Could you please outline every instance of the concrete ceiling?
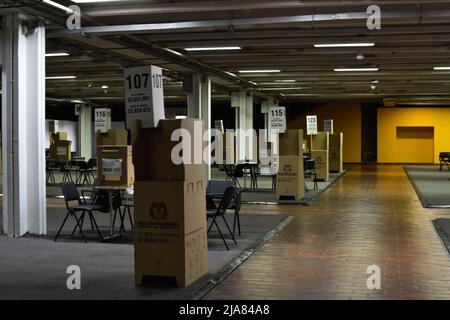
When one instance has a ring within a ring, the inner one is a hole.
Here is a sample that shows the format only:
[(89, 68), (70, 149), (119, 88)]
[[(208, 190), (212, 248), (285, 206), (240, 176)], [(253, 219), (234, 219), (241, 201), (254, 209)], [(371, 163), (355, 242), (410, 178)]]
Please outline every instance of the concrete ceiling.
[[(156, 64), (166, 69), (165, 93), (168, 99), (183, 100), (185, 96), (181, 81), (193, 71), (202, 71), (213, 76), (214, 89), (213, 98), (225, 99), (230, 92), (245, 86), (261, 96), (271, 95), (288, 100), (368, 99), (416, 97), (450, 97), (450, 71), (434, 71), (433, 66), (450, 66), (450, 1), (281, 1), (229, 1), (225, 0), (207, 1), (120, 1), (89, 4), (79, 4), (83, 12), (82, 32), (68, 32), (65, 28), (66, 13), (43, 3), (23, 10), (47, 20), (47, 52), (66, 50), (71, 56), (47, 59), (47, 75), (76, 75), (78, 79), (47, 81), (48, 95), (57, 98), (90, 99), (102, 101), (122, 99), (122, 68), (135, 65)], [(381, 30), (370, 30), (366, 27), (367, 7), (371, 4), (381, 5), (382, 13)], [(376, 46), (361, 48), (315, 48), (313, 44), (328, 43), (355, 43), (373, 42)], [(186, 47), (240, 46), (242, 50), (189, 52)], [(358, 68), (377, 67), (379, 72), (334, 72), (334, 68)], [(246, 69), (280, 69), (280, 73), (261, 73), (243, 74), (238, 71)], [(68, 0), (58, 2), (64, 5), (75, 4)], [(357, 54), (363, 54), (364, 60), (356, 59)], [(100, 88), (105, 84), (109, 86), (108, 91)]]

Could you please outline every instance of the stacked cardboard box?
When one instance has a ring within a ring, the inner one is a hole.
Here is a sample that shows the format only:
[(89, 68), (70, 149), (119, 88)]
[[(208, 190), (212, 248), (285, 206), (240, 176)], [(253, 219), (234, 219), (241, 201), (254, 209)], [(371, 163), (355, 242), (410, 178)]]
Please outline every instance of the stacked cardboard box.
[(72, 142), (69, 140), (67, 140), (67, 133), (65, 132), (58, 132), (60, 133), (52, 134), (51, 136), (50, 155), (51, 159), (58, 160), (71, 160), (71, 146)]
[(330, 134), (329, 141), (330, 144), (329, 149), (329, 168), (330, 172), (342, 173), (343, 169), (343, 133), (335, 133), (331, 135)]
[(329, 180), (329, 132), (319, 132), (315, 135), (311, 135), (311, 156), (315, 161), (315, 170), (317, 175), (317, 179), (325, 182)]
[(279, 155), (278, 164), (277, 187), (277, 199), (292, 199), (299, 200), (304, 197), (304, 176), (302, 144), (303, 140), (303, 130), (294, 130), (288, 129), (284, 134), (280, 134), (279, 141)]
[[(134, 192), (135, 206), (135, 234), (134, 238), (135, 258), (135, 280), (137, 285), (141, 285), (145, 276), (154, 276), (175, 277), (179, 286), (184, 287), (192, 283), (208, 272), (206, 222), (206, 179), (205, 175), (206, 169), (201, 160), (197, 163), (192, 160), (203, 155), (194, 154), (203, 149), (203, 125), (201, 120), (187, 119), (180, 120), (160, 120), (157, 128), (140, 129), (137, 133), (133, 151), (136, 179)], [(171, 141), (172, 132), (177, 129), (183, 129), (191, 134), (191, 139), (183, 139), (183, 150), (178, 149), (181, 142)], [(172, 159), (178, 155), (185, 156), (184, 163), (176, 164), (178, 159)]]
[(132, 159), (132, 146), (122, 145), (124, 146), (99, 146), (97, 154), (98, 156), (98, 184), (102, 186), (111, 186), (127, 188), (131, 188), (134, 183), (134, 169)]
[(128, 144), (128, 131), (126, 130), (108, 130), (108, 132), (106, 133), (97, 132), (96, 134), (97, 146), (101, 146), (105, 145), (112, 146), (118, 146), (122, 145), (123, 146)]

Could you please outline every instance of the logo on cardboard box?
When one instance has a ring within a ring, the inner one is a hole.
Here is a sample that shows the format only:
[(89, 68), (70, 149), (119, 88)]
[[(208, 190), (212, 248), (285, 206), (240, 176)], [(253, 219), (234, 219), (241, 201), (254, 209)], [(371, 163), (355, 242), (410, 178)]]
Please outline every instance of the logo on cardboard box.
[(288, 173), (292, 171), (292, 166), (290, 165), (284, 165), (283, 170), (284, 172)]
[(150, 208), (150, 217), (155, 220), (164, 220), (167, 218), (168, 214), (168, 212), (166, 204), (163, 202), (153, 202)]

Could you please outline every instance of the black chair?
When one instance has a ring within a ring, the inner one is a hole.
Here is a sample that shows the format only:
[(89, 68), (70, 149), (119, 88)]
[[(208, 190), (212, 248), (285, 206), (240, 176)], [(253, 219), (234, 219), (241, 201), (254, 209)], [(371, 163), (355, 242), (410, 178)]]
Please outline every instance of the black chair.
[[(62, 182), (61, 186), (65, 201), (67, 210), (67, 214), (54, 240), (56, 242), (69, 216), (74, 216), (76, 221), (76, 225), (72, 232), (72, 238), (77, 228), (86, 243), (87, 241), (84, 234), (82, 229), (84, 221), (85, 213), (88, 212), (88, 213), (92, 228), (95, 227), (101, 240), (103, 241), (103, 238), (93, 215), (93, 211), (101, 211), (105, 209), (100, 205), (94, 203), (98, 200), (95, 198), (91, 198), (91, 202), (87, 203), (81, 199), (75, 184), (72, 182)], [(78, 204), (74, 206), (69, 205), (73, 200)], [(77, 212), (81, 212), (80, 218), (77, 216)]]
[(91, 176), (95, 181), (95, 176), (93, 172), (94, 172), (95, 161), (94, 159), (90, 159), (87, 163), (83, 161), (79, 161), (78, 176), (76, 182), (78, 184), (91, 184)]
[(238, 177), (243, 177), (243, 172), (241, 172), (239, 168), (233, 164), (224, 164), (224, 167), (226, 175), (226, 181), (232, 181), (234, 185), (234, 186), (241, 187)]
[[(121, 222), (120, 228), (120, 232), (126, 232), (125, 227), (125, 218), (128, 213), (128, 215), (129, 220), (132, 231), (134, 229), (133, 220), (131, 210), (131, 208), (134, 208), (134, 204), (133, 200), (131, 200), (127, 197), (126, 199), (124, 196), (125, 190), (121, 195), (120, 204), (119, 202), (119, 206), (117, 209), (117, 204), (115, 204), (115, 212), (113, 222), (113, 227), (115, 224), (117, 212), (118, 211), (119, 212), (120, 224)], [(121, 205), (123, 208), (123, 212), (120, 207)]]
[(237, 242), (229, 226), (227, 221), (224, 216), (228, 208), (230, 208), (232, 204), (238, 193), (235, 187), (230, 187), (226, 189), (224, 194), (216, 210), (207, 210), (207, 219), (213, 219), (208, 229), (207, 234), (211, 231), (213, 225), (215, 225), (221, 238), (224, 243), (228, 251), (229, 249), (228, 245), (220, 228), (219, 224), (217, 222), (217, 217), (222, 217), (223, 220), (228, 230), (233, 241), (237, 244)]
[(439, 155), (440, 165), (439, 170), (441, 171), (444, 165), (448, 167), (446, 168), (450, 170), (450, 152), (441, 152)]
[[(314, 190), (317, 190), (318, 188), (317, 175), (315, 171), (315, 160), (310, 158), (305, 158), (303, 159), (304, 169), (304, 176), (305, 178), (309, 178), (313, 177), (314, 186)], [(305, 182), (304, 187), (305, 185), (305, 190), (306, 192), (309, 191), (309, 190)]]
[(61, 162), (59, 166), (59, 168), (63, 176), (62, 178), (62, 182), (73, 182), (73, 180), (70, 168), (65, 163)]
[(56, 182), (54, 172), (59, 169), (53, 165), (55, 165), (54, 162), (47, 160), (46, 163), (46, 176), (47, 184), (51, 184), (49, 183), (55, 184)]

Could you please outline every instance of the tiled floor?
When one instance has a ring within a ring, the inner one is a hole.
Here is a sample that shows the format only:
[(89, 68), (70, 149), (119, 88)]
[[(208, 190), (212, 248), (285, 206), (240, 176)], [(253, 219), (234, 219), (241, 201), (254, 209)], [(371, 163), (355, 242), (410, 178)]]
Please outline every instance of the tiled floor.
[[(450, 217), (450, 210), (429, 210), (422, 207), (401, 166), (356, 166), (309, 207), (285, 205), (277, 206), (246, 206), (246, 210), (254, 212), (278, 212), (289, 213), (296, 218), (279, 236), (266, 245), (204, 298), (209, 299), (434, 299), (450, 299), (450, 257), (437, 235), (431, 222), (435, 217)], [(378, 265), (381, 269), (381, 290), (368, 290), (366, 282), (369, 276), (366, 272), (369, 265)]]

